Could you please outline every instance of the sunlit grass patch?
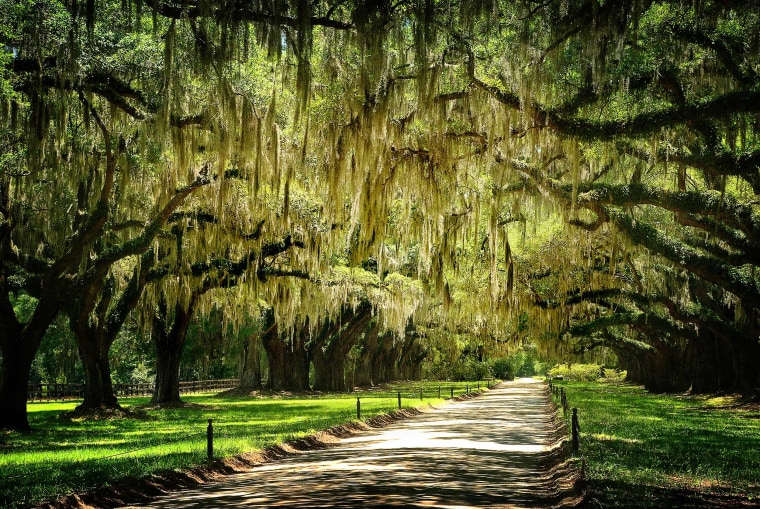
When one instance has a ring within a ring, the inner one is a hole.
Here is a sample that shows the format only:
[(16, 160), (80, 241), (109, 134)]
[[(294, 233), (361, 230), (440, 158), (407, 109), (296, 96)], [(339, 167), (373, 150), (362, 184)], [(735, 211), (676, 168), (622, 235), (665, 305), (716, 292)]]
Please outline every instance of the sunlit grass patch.
[(596, 500), (604, 506), (665, 507), (682, 500), (699, 500), (703, 497), (734, 496), (757, 500), (760, 496), (760, 419), (748, 418), (751, 413), (737, 405), (740, 401), (738, 395), (696, 396), (652, 394), (635, 385), (565, 381), (560, 383), (564, 386), (570, 406), (578, 408), (581, 431), (581, 452)]
[(641, 443), (641, 440), (629, 438), (625, 438), (606, 434), (602, 433), (598, 433), (590, 435), (595, 439), (602, 442), (607, 441), (621, 441), (627, 443), (633, 444), (637, 443)]

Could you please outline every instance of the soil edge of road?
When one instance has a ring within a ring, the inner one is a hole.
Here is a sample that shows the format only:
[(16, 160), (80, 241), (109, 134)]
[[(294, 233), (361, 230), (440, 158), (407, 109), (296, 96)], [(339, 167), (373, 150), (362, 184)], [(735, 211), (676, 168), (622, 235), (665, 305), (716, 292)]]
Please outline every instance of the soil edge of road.
[[(361, 421), (354, 421), (320, 431), (310, 436), (254, 451), (219, 459), (208, 465), (202, 465), (179, 471), (165, 471), (141, 478), (123, 478), (110, 486), (61, 496), (35, 505), (31, 509), (88, 509), (99, 508), (108, 509), (132, 505), (149, 503), (152, 499), (175, 491), (192, 488), (204, 484), (223, 481), (226, 476), (248, 471), (259, 466), (313, 450), (331, 447), (342, 439), (384, 427), (401, 420), (412, 418), (430, 410), (444, 407), (450, 403), (476, 397), (484, 392), (459, 396), (434, 406), (430, 405), (408, 409), (396, 410)], [(547, 410), (550, 416), (552, 442), (542, 458), (542, 467), (546, 473), (544, 483), (550, 498), (550, 507), (558, 509), (577, 507), (586, 497), (585, 483), (568, 449), (566, 427), (546, 388)]]

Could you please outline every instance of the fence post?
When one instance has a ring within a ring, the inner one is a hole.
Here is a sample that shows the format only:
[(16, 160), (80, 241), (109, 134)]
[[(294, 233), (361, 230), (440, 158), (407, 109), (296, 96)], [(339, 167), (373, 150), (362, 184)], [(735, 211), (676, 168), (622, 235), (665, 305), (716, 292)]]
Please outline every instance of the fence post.
[(479, 393), (480, 390), (480, 382), (477, 383), (477, 389)]
[(420, 400), (423, 400), (423, 390), (424, 389), (420, 388)]
[(361, 420), (361, 408), (360, 399), (361, 398), (357, 397), (356, 407), (357, 415), (357, 420)]
[(438, 399), (442, 398), (441, 397), (441, 387), (439, 384), (438, 389)]
[(212, 463), (214, 458), (213, 434), (213, 430), (212, 419), (210, 418), (208, 419), (207, 436), (207, 458), (209, 463)]
[(400, 410), (402, 407), (402, 398), (401, 393), (399, 390), (397, 394), (398, 404), (398, 409)]
[(573, 407), (572, 412), (572, 421), (571, 419), (572, 427), (572, 441), (573, 451), (577, 452), (579, 449), (579, 436), (580, 428), (578, 420), (578, 414), (577, 416), (578, 409)]
[(567, 414), (567, 410), (568, 412), (569, 406), (567, 400), (566, 394), (563, 387), (562, 389), (561, 387), (561, 394), (560, 399), (561, 397), (561, 403), (565, 417)]
[(454, 388), (452, 385), (450, 388), (451, 398), (455, 397), (454, 396)]

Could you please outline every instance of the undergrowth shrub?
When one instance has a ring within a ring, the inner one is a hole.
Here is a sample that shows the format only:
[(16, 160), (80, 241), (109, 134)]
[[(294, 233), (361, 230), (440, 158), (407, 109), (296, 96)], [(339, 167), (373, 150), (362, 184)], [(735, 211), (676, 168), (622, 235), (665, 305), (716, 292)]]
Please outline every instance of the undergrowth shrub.
[(451, 364), (449, 375), (449, 380), (454, 381), (476, 381), (491, 377), (491, 370), (487, 364), (471, 358), (467, 358)]
[(494, 377), (501, 380), (514, 380), (515, 376), (515, 368), (514, 364), (511, 359), (505, 358), (500, 358), (493, 361), (491, 365), (491, 371)]
[(621, 381), (625, 379), (626, 375), (626, 371), (621, 371), (594, 364), (564, 364), (562, 365), (557, 365), (548, 371), (548, 376), (553, 377), (561, 377), (565, 380), (572, 381), (596, 381), (600, 379), (610, 381)]

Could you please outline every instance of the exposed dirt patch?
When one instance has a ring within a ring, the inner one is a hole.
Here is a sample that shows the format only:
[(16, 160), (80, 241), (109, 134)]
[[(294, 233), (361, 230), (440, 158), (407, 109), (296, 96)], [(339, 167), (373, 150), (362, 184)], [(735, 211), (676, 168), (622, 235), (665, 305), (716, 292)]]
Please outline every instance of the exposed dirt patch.
[(151, 419), (152, 417), (142, 408), (137, 407), (123, 408), (119, 406), (115, 408), (106, 407), (94, 408), (82, 408), (78, 407), (71, 411), (62, 414), (58, 417), (65, 420), (77, 421), (86, 420), (99, 420), (122, 419), (127, 418), (141, 420)]
[(544, 486), (548, 493), (555, 494), (549, 500), (552, 508), (573, 508), (581, 506), (586, 502), (588, 494), (588, 486), (585, 478), (585, 468), (582, 462), (572, 456), (571, 446), (569, 442), (569, 431), (565, 422), (561, 415), (561, 411), (551, 399), (551, 395), (547, 388), (548, 407), (547, 412), (551, 415), (550, 428), (552, 440), (547, 451), (541, 461), (546, 477), (544, 481)]

